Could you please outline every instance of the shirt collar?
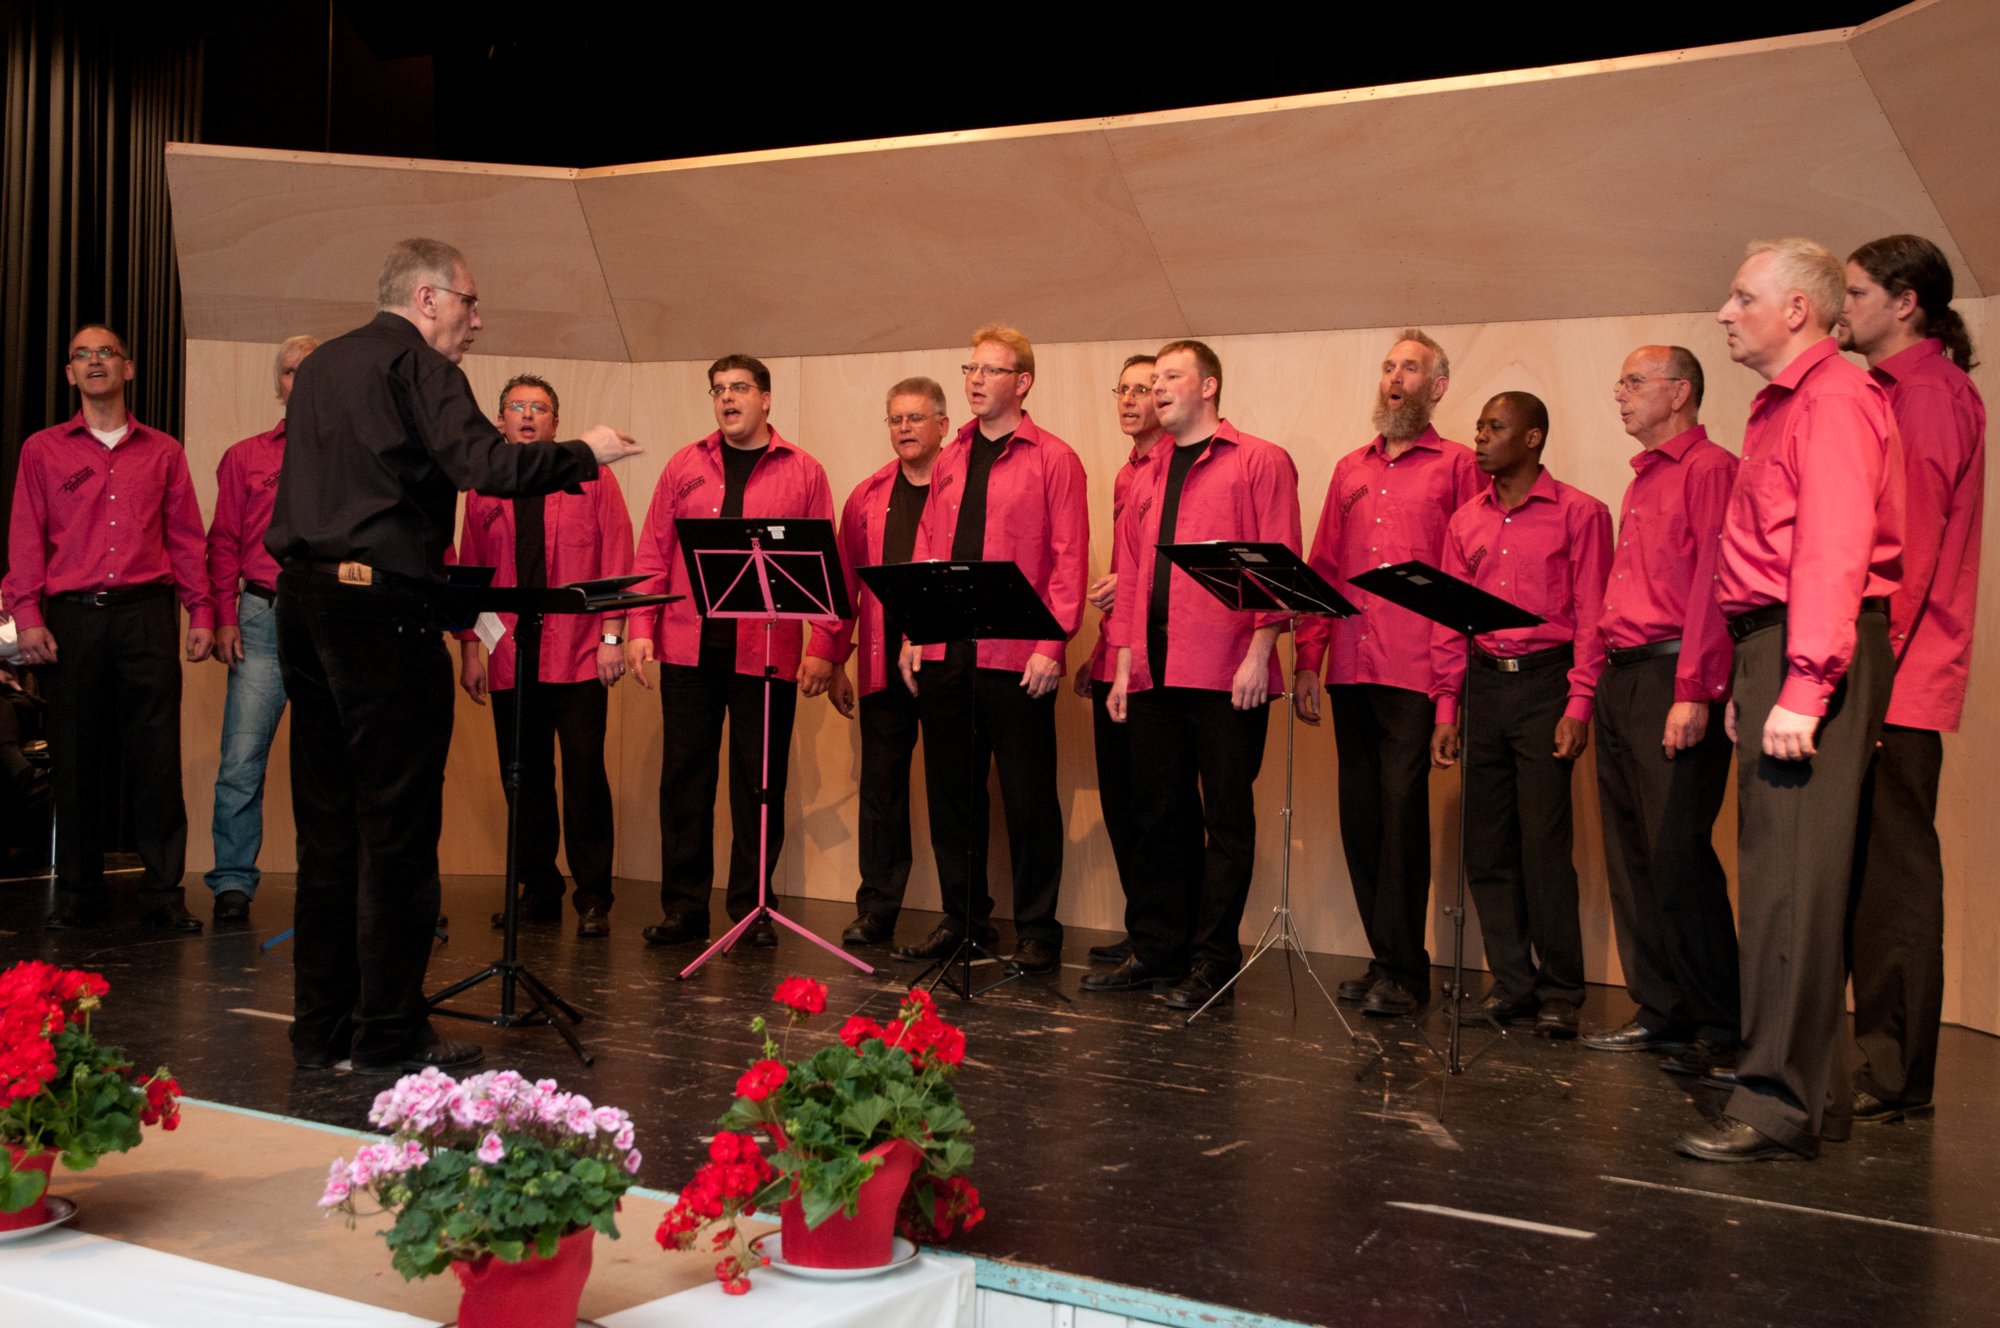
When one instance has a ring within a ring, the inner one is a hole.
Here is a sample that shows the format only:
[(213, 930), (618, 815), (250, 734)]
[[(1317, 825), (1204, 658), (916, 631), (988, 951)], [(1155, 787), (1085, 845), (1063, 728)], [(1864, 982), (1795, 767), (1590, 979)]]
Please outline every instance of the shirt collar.
[[(1442, 440), (1433, 425), (1427, 424), (1425, 428), (1411, 443), (1411, 449), (1421, 448), (1433, 451), (1442, 451)], [(1370, 445), (1378, 455), (1387, 461), (1387, 439), (1378, 433)]]
[[(770, 440), (767, 451), (774, 453), (782, 451), (790, 452), (799, 450), (795, 445), (782, 438), (774, 425), (770, 431)], [(718, 429), (700, 441), (700, 445), (711, 449), (717, 457), (721, 455), (720, 449), (725, 445), (721, 431)]]
[(1519, 508), (1506, 508), (1498, 497), (1497, 480), (1490, 480), (1479, 496), (1482, 501), (1502, 513), (1518, 511), (1535, 501), (1558, 502), (1557, 482), (1548, 468), (1544, 465)]
[(1870, 369), (1870, 374), (1877, 382), (1887, 386), (1906, 376), (1928, 360), (1942, 357), (1943, 349), (1939, 338), (1926, 338), (1885, 359)]
[(1837, 358), (1839, 353), (1837, 344), (1832, 335), (1822, 338), (1796, 356), (1781, 372), (1773, 377), (1768, 386), (1789, 392), (1796, 391), (1803, 380), (1812, 370), (1829, 358)]
[[(80, 410), (64, 428), (67, 433), (90, 441), (101, 446), (85, 420), (84, 414)], [(120, 440), (118, 446), (122, 447), (152, 432), (145, 426), (128, 410), (126, 422), (127, 432)]]
[(1681, 462), (1689, 451), (1707, 438), (1705, 426), (1698, 424), (1667, 440), (1655, 448), (1643, 448), (1630, 459), (1635, 472), (1657, 463), (1656, 458), (1665, 457), (1676, 463)]
[[(1034, 423), (1030, 415), (1024, 410), (1019, 424), (1010, 438), (1010, 442), (1039, 444), (1045, 436)], [(954, 443), (963, 443), (969, 446), (979, 434), (979, 420), (975, 417), (963, 425), (954, 439)], [(1156, 449), (1162, 444), (1155, 444)]]

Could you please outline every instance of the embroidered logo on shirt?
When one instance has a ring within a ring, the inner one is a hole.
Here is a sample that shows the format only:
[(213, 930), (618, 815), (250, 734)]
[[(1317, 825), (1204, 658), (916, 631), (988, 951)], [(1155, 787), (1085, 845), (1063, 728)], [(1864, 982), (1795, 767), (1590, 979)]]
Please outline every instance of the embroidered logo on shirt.
[(1363, 483), (1346, 496), (1341, 505), (1341, 513), (1344, 518), (1358, 502), (1362, 498), (1367, 494), (1369, 485)]
[(935, 485), (937, 491), (941, 494), (952, 486), (957, 479), (956, 475), (947, 474), (936, 478)]
[(490, 529), (492, 525), (502, 517), (504, 509), (498, 506), (490, 506), (480, 516), (482, 529)]
[(693, 492), (707, 482), (705, 476), (695, 476), (689, 480), (685, 481), (676, 492), (676, 503), (683, 501)]
[(1481, 545), (1467, 557), (1468, 575), (1476, 576), (1479, 568), (1486, 557), (1488, 550), (1486, 546)]
[(261, 481), (259, 488), (271, 489), (276, 487), (280, 480), (281, 475), (281, 471), (275, 470)]
[(1143, 522), (1153, 503), (1152, 497), (1148, 496), (1141, 501), (1135, 514), (1135, 520)]
[(66, 478), (60, 486), (64, 493), (74, 493), (96, 473), (93, 467), (86, 465)]

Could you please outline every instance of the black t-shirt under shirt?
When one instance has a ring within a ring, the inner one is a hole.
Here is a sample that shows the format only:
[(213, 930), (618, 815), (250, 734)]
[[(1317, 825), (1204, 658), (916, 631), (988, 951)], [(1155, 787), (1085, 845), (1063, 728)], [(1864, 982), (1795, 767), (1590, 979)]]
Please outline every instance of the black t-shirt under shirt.
[[(718, 516), (727, 519), (740, 519), (743, 515), (744, 495), (750, 475), (758, 461), (768, 450), (768, 445), (753, 449), (735, 448), (725, 441), (721, 447), (724, 475), (723, 501)], [(737, 618), (703, 618), (701, 634), (701, 651), (704, 656), (715, 655), (727, 657), (729, 667), (734, 668)]]
[[(1148, 608), (1147, 631), (1149, 669), (1154, 686), (1165, 686), (1170, 586), (1174, 566), (1165, 555), (1156, 550), (1154, 572)], [(1208, 449), (1213, 438), (1176, 446), (1171, 457), (1162, 499), (1159, 544), (1176, 543), (1178, 510), (1185, 481), (1193, 466)]]
[[(881, 560), (885, 565), (908, 562), (913, 554), (918, 529), (930, 490), (928, 484), (913, 484), (899, 468), (895, 477), (884, 520)], [(901, 639), (900, 626), (884, 607), (883, 640), (886, 650), (893, 650)]]
[[(963, 495), (951, 552), (953, 561), (976, 561), (984, 559), (987, 518), (987, 496), (991, 470), (1013, 436), (1011, 432), (998, 439), (989, 439), (975, 432), (969, 455)], [(967, 662), (973, 658), (976, 645), (970, 642), (954, 642), (947, 649), (947, 659), (955, 664)]]

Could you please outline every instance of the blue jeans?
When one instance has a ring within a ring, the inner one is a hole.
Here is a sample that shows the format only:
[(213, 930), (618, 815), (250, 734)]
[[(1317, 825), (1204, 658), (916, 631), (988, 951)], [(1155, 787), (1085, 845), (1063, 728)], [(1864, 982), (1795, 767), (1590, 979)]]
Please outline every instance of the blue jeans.
[(212, 822), (215, 865), (204, 877), (208, 888), (216, 894), (234, 890), (254, 897), (261, 876), (256, 864), (264, 829), (262, 804), (269, 749), (288, 700), (279, 667), (274, 605), (245, 591), (239, 597), (239, 618), (244, 658), (229, 676)]

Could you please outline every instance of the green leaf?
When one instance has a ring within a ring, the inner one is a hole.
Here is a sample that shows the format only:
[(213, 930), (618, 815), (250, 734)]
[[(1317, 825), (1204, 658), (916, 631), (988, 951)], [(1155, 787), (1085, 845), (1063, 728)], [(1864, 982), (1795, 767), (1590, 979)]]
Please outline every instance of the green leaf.
[[(47, 1175), (39, 1170), (10, 1170), (0, 1177), (0, 1212), (19, 1212), (41, 1197), (47, 1185)], [(0, 1153), (0, 1166), (4, 1166), (7, 1160), (4, 1153)]]

